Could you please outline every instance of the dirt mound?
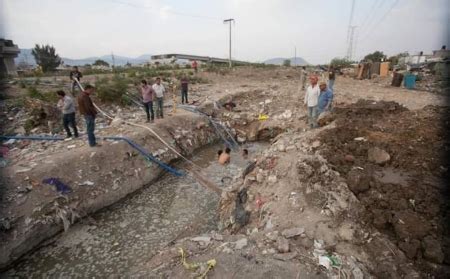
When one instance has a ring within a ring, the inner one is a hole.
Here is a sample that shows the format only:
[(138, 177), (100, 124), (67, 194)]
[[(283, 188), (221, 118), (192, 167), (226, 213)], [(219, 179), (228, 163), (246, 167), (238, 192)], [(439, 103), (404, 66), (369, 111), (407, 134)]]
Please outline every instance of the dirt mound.
[(446, 108), (430, 106), (418, 111), (410, 111), (394, 102), (359, 101), (355, 104), (335, 109), (331, 116), (335, 121), (337, 127), (321, 132), (320, 139), (323, 144), (320, 152), (347, 181), (349, 188), (358, 198), (365, 208), (361, 214), (361, 221), (372, 225), (392, 239), (408, 258), (415, 260), (424, 271), (429, 269), (431, 262), (439, 264), (448, 274), (450, 261), (449, 214), (448, 202), (449, 194), (444, 182), (448, 177), (448, 163), (445, 159), (445, 153), (449, 148), (448, 135), (449, 123), (446, 118), (450, 111)]

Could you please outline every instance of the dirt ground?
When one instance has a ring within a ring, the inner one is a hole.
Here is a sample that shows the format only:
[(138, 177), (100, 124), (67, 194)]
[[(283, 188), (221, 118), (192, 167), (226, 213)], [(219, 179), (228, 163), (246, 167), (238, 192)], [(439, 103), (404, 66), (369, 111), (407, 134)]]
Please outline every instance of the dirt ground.
[[(444, 182), (448, 177), (448, 163), (444, 158), (448, 149), (448, 109), (445, 95), (387, 86), (388, 80), (379, 81), (357, 80), (338, 76), (335, 85), (334, 112), (321, 120), (322, 128), (307, 130), (303, 100), (304, 92), (300, 90), (298, 72), (288, 68), (261, 69), (251, 68), (238, 68), (227, 74), (199, 73), (209, 83), (192, 85), (189, 96), (202, 111), (212, 115), (234, 129), (240, 142), (263, 140), (270, 141), (270, 148), (258, 154), (255, 168), (243, 179), (238, 179), (231, 185), (232, 191), (223, 193), (218, 210), (221, 217), (220, 231), (205, 233), (200, 240), (191, 235), (160, 250), (158, 255), (148, 259), (148, 265), (136, 266), (133, 275), (148, 274), (149, 268), (156, 277), (173, 278), (192, 277), (206, 271), (204, 264), (192, 271), (180, 264), (179, 247), (183, 247), (188, 256), (188, 262), (202, 262), (214, 258), (217, 262), (216, 267), (207, 273), (209, 278), (361, 278), (445, 278), (449, 273), (449, 231), (448, 190)], [(20, 166), (19, 162), (25, 157), (45, 156), (46, 160), (55, 160), (74, 143), (68, 141), (56, 148), (32, 142), (23, 147), (17, 142), (9, 153), (10, 169), (28, 168), (30, 164)], [(189, 113), (179, 110), (161, 122), (154, 125), (165, 131), (164, 138), (170, 142), (177, 134), (186, 146), (185, 133), (171, 129), (172, 117), (192, 119)], [(34, 190), (17, 194), (16, 184), (4, 185), (13, 194), (2, 197), (3, 212), (14, 212), (14, 204), (24, 196), (33, 201)], [(123, 134), (138, 139), (143, 135), (130, 128), (110, 127), (104, 122), (105, 128), (100, 130), (101, 135)], [(144, 113), (137, 108), (123, 112), (127, 119), (143, 121)], [(231, 99), (237, 104), (235, 111), (214, 108), (214, 100), (223, 103)], [(75, 154), (86, 146), (77, 142), (76, 146), (69, 151)], [(263, 121), (257, 120), (260, 114), (267, 114), (270, 119)], [(115, 160), (111, 167), (124, 168), (123, 164)], [(147, 147), (159, 150), (162, 146), (148, 143)], [(34, 176), (33, 169), (21, 176)], [(114, 115), (118, 110), (114, 107), (107, 107)], [(4, 115), (10, 116), (14, 113), (10, 108)], [(168, 95), (167, 105), (171, 105), (172, 96)], [(27, 155), (22, 152), (25, 147), (31, 150)]]

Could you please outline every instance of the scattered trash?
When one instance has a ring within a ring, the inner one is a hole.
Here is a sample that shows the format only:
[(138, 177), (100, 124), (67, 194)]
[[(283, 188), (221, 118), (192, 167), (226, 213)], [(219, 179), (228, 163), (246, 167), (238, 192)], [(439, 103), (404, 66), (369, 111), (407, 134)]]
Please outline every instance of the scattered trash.
[(78, 184), (78, 185), (83, 186), (93, 186), (94, 184), (94, 182), (90, 181), (85, 181), (83, 182)]
[(67, 194), (73, 191), (72, 190), (69, 186), (68, 186), (62, 182), (57, 178), (46, 178), (48, 179), (44, 179), (42, 182), (46, 184), (53, 185), (55, 186), (57, 191), (63, 194)]
[(258, 119), (258, 120), (263, 121), (269, 119), (269, 116), (265, 114), (259, 114)]
[(67, 147), (68, 149), (72, 149), (76, 147), (76, 145), (68, 145)]
[(186, 260), (186, 255), (183, 249), (179, 248), (178, 250), (180, 254), (181, 258), (181, 262), (186, 270), (194, 271), (200, 268), (205, 270), (201, 271), (201, 275), (196, 278), (200, 279), (204, 279), (209, 271), (216, 266), (217, 263), (215, 259), (208, 260), (206, 263), (188, 263)]
[(363, 137), (358, 137), (353, 139), (356, 141), (366, 141), (368, 140)]
[(16, 174), (28, 172), (29, 171), (33, 169), (31, 168), (24, 168), (22, 169), (16, 170), (15, 174), (16, 172)]
[(319, 256), (319, 264), (320, 266), (324, 266), (327, 269), (329, 269), (331, 265), (331, 260), (326, 256)]

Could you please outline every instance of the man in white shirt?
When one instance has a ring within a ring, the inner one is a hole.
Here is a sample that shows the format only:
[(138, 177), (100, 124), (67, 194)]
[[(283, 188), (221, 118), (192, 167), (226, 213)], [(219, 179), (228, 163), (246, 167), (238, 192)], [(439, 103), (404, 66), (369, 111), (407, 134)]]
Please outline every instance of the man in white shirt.
[(164, 98), (165, 89), (163, 85), (162, 86), (160, 77), (157, 77), (156, 79), (156, 83), (152, 86), (154, 93), (155, 91), (157, 104), (156, 109), (156, 114), (157, 118), (159, 117), (163, 118), (163, 96)]
[(320, 93), (320, 89), (318, 85), (318, 80), (317, 76), (311, 76), (310, 79), (310, 85), (307, 87), (304, 100), (304, 103), (307, 107), (308, 113), (308, 123), (310, 127), (310, 128), (314, 128), (318, 127), (317, 123), (318, 111), (318, 100)]

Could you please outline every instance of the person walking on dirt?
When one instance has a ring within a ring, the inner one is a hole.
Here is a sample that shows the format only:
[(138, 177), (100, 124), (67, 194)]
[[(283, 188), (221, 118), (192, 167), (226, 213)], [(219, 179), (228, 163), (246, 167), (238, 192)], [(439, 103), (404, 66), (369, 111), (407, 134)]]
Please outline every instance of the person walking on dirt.
[(87, 85), (84, 90), (78, 97), (78, 105), (80, 114), (84, 116), (86, 122), (86, 126), (88, 137), (88, 142), (90, 147), (101, 146), (96, 143), (96, 138), (94, 133), (95, 127), (95, 119), (97, 114), (97, 110), (94, 106), (90, 96), (96, 89), (91, 85)]
[(306, 68), (304, 65), (301, 70), (301, 77), (300, 75), (302, 90), (305, 90), (306, 83), (307, 77), (307, 73)]
[(145, 112), (146, 112), (147, 122), (153, 122), (154, 120), (154, 116), (153, 101), (155, 97), (155, 93), (152, 87), (153, 86), (149, 86), (146, 80), (142, 80), (140, 89), (142, 96), (144, 108)]
[(320, 90), (320, 93), (318, 101), (318, 115), (326, 111), (330, 111), (332, 107), (333, 95), (333, 91), (328, 88), (325, 82), (321, 82), (319, 86)]
[(330, 67), (328, 81), (328, 89), (332, 91), (334, 90), (333, 88), (335, 81), (335, 71), (333, 67)]
[(317, 125), (318, 109), (318, 100), (320, 92), (319, 86), (317, 85), (318, 81), (318, 80), (317, 76), (311, 76), (310, 79), (310, 83), (311, 83), (306, 90), (305, 96), (304, 99), (304, 103), (307, 107), (308, 113), (308, 124), (311, 128), (315, 128), (319, 125)]
[(72, 135), (69, 125), (72, 127), (74, 134), (75, 139), (79, 136), (78, 131), (76, 126), (75, 115), (75, 106), (74, 101), (71, 97), (66, 95), (64, 91), (60, 90), (56, 92), (60, 99), (57, 104), (57, 107), (62, 111), (63, 115), (63, 126), (67, 134), (68, 139), (69, 138), (73, 136)]
[(152, 87), (155, 93), (156, 97), (157, 104), (156, 111), (156, 116), (162, 118), (163, 118), (163, 100), (165, 91), (165, 87), (161, 84), (161, 80), (159, 76), (157, 79), (156, 77), (156, 82)]
[(194, 70), (196, 74), (198, 71), (198, 65), (196, 60), (195, 59), (192, 63), (192, 67)]
[(75, 93), (75, 88), (78, 88), (78, 90), (82, 90), (81, 89), (78, 84), (83, 76), (81, 72), (79, 71), (77, 66), (74, 66), (71, 72), (70, 73), (70, 80), (72, 81), (71, 92), (73, 96)]
[(189, 82), (187, 77), (185, 76), (187, 75), (183, 75), (180, 82), (181, 84), (181, 92), (182, 104), (186, 103), (187, 105), (188, 103), (188, 84)]

